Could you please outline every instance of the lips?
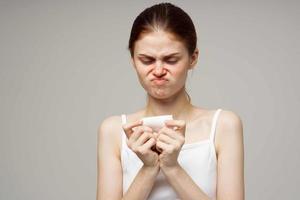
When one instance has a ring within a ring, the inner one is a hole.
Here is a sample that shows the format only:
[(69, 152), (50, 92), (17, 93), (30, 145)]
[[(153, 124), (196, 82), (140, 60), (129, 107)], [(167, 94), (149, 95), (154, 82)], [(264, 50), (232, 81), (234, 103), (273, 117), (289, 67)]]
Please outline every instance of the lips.
[(158, 80), (168, 80), (164, 78), (154, 78), (150, 80), (153, 80), (151, 81)]
[(156, 84), (160, 85), (165, 83), (168, 81), (165, 79), (153, 79), (152, 81)]

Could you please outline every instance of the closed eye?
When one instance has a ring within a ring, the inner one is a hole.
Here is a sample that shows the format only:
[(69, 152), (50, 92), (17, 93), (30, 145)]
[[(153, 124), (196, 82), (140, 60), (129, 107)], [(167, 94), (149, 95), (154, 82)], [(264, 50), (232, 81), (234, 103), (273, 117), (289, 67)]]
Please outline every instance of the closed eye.
[(142, 63), (148, 65), (153, 63), (155, 61), (153, 60), (141, 60)]
[[(148, 65), (153, 64), (151, 63), (155, 62), (155, 59), (151, 57), (147, 56), (142, 56), (144, 57), (140, 57), (140, 60), (143, 64)], [(168, 63), (169, 64), (176, 64), (178, 62), (178, 58), (173, 56), (166, 56), (164, 60), (164, 62)]]
[(166, 62), (170, 64), (176, 64), (177, 62), (177, 60), (167, 60)]

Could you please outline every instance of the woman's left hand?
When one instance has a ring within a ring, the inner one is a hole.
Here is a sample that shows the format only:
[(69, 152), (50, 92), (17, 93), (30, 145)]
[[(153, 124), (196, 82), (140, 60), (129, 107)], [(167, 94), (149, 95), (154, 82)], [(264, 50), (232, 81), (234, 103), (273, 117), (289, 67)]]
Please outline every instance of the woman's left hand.
[(159, 160), (160, 166), (162, 170), (175, 167), (179, 165), (178, 161), (177, 160), (179, 153), (185, 141), (185, 136), (186, 124), (184, 120), (169, 120), (165, 121), (165, 126), (159, 130), (157, 137), (156, 146), (159, 149), (161, 149), (161, 153), (159, 155)]

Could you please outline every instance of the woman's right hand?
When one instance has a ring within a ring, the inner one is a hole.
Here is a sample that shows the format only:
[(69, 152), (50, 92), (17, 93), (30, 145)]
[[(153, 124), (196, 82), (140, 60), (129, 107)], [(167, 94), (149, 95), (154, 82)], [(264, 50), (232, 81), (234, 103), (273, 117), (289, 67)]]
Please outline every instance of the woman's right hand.
[(140, 120), (135, 122), (124, 124), (122, 127), (128, 139), (127, 144), (130, 149), (134, 152), (136, 153), (136, 154), (144, 164), (145, 167), (159, 167), (158, 156), (158, 154), (152, 150), (150, 149), (156, 144), (156, 140), (150, 127), (142, 125), (143, 124), (142, 120)]

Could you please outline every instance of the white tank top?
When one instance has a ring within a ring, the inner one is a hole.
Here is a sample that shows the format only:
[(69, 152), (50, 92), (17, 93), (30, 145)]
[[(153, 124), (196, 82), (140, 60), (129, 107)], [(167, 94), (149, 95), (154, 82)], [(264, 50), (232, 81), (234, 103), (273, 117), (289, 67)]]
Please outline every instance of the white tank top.
[[(193, 180), (211, 199), (216, 200), (217, 163), (216, 154), (214, 142), (217, 119), (221, 110), (222, 109), (218, 109), (214, 114), (209, 139), (202, 140), (198, 142), (186, 144), (183, 145), (180, 152), (178, 157), (178, 161), (181, 166), (190, 176)], [(139, 158), (127, 145), (126, 140), (128, 140), (123, 130), (121, 131), (122, 139), (121, 158), (123, 174), (123, 194), (125, 194), (128, 189), (142, 166), (143, 162)], [(175, 191), (167, 181), (163, 174), (161, 170), (160, 170), (156, 178), (153, 188), (148, 197), (148, 200), (180, 200)], [(126, 124), (126, 115), (122, 113), (122, 124)]]

